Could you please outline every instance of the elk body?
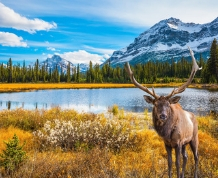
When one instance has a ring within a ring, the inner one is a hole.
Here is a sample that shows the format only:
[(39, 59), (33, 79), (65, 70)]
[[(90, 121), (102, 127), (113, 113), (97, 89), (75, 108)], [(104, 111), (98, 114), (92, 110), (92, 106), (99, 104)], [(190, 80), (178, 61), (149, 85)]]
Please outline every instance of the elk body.
[[(140, 84), (136, 81), (130, 68), (129, 63), (127, 63), (126, 68), (131, 80), (135, 86), (152, 96), (143, 95), (147, 103), (153, 104), (152, 116), (154, 128), (159, 135), (163, 139), (167, 153), (168, 157), (168, 174), (169, 178), (173, 177), (172, 176), (172, 149), (175, 149), (176, 160), (177, 178), (184, 178), (184, 174), (187, 161), (188, 158), (186, 150), (186, 145), (189, 144), (193, 153), (195, 162), (195, 167), (194, 178), (197, 178), (198, 156), (198, 126), (197, 121), (193, 113), (183, 110), (181, 106), (178, 103), (180, 96), (172, 97), (175, 95), (183, 92), (192, 81), (197, 70), (201, 70), (200, 69), (197, 64), (193, 53), (191, 49), (189, 48), (192, 59), (193, 64), (191, 74), (187, 82), (178, 88), (174, 89), (169, 95), (165, 96), (159, 96), (155, 93), (154, 89), (150, 90), (146, 87)], [(180, 156), (182, 153), (183, 159), (182, 171), (180, 175)]]

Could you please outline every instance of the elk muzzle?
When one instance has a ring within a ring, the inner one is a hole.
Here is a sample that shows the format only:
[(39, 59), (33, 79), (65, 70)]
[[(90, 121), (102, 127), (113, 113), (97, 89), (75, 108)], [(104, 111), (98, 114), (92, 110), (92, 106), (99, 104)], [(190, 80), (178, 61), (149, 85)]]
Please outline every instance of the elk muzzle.
[(166, 120), (167, 119), (167, 115), (163, 113), (161, 113), (159, 117), (161, 120)]

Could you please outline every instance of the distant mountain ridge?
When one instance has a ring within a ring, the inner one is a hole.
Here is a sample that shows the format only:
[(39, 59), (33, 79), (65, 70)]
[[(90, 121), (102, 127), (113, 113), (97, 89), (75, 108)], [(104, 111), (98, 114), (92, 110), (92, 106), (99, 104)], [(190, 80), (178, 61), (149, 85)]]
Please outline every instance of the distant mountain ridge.
[[(56, 65), (60, 73), (62, 69), (62, 72), (66, 74), (67, 73), (67, 69), (69, 62), (70, 64), (71, 73), (72, 73), (72, 69), (76, 67), (77, 67), (77, 63), (76, 65), (65, 59), (60, 57), (59, 55), (54, 55), (50, 58), (48, 58), (44, 61), (40, 63), (40, 66), (44, 66), (45, 65), (47, 69), (52, 71), (56, 69)], [(80, 68), (80, 72), (84, 72), (87, 71), (88, 67), (88, 65), (84, 64), (79, 64)]]
[(191, 47), (195, 54), (195, 56), (199, 56), (201, 53), (204, 58), (208, 58), (210, 47), (214, 38), (218, 39), (218, 17), (210, 23), (202, 24), (188, 23), (184, 23), (180, 20), (175, 18), (171, 18), (161, 21), (153, 26), (149, 29), (142, 33), (137, 37), (135, 38), (134, 42), (130, 44), (125, 48), (115, 51), (112, 55), (106, 62), (109, 60), (112, 66), (121, 65), (126, 62), (130, 62), (130, 64), (145, 63), (151, 60), (158, 61), (164, 61), (169, 60), (172, 58), (177, 59), (181, 59), (181, 57), (189, 57), (190, 55), (187, 46)]

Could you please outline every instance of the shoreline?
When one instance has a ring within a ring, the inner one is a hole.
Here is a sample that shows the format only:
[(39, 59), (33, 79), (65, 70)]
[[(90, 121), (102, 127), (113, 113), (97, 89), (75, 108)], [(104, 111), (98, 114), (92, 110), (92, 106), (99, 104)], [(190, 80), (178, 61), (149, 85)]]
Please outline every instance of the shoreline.
[[(109, 83), (79, 83), (81, 84), (75, 83), (1, 83), (0, 86), (0, 93), (20, 92), (30, 91), (37, 90), (41, 90), (60, 89), (92, 89), (111, 88), (132, 88), (136, 87), (132, 84)], [(218, 91), (218, 84), (191, 84), (188, 88), (205, 89), (214, 91)], [(142, 84), (149, 88), (154, 87), (154, 88), (167, 87), (173, 87), (171, 88), (177, 87), (182, 85), (183, 83), (156, 83), (152, 84)]]

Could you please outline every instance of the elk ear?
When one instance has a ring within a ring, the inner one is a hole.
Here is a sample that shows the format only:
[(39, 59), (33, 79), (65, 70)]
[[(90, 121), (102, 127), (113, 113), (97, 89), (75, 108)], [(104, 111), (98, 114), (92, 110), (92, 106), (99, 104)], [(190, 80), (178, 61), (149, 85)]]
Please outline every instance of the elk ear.
[(154, 99), (152, 97), (145, 95), (144, 94), (144, 99), (145, 99), (147, 103), (152, 103), (153, 105)]
[(179, 101), (181, 97), (180, 96), (176, 96), (174, 97), (169, 99), (170, 104), (175, 104)]

